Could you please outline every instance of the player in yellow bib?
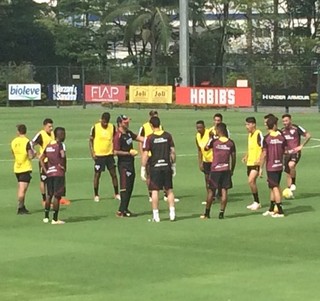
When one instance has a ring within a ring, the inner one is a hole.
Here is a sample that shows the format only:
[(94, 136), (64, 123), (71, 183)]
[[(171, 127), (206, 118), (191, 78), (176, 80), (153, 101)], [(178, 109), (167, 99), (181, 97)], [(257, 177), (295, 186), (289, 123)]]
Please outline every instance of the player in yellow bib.
[(253, 211), (257, 210), (261, 208), (260, 200), (259, 200), (257, 183), (256, 182), (260, 172), (260, 158), (262, 150), (263, 142), (263, 136), (261, 131), (256, 128), (256, 121), (255, 117), (247, 117), (245, 126), (248, 132), (248, 147), (246, 155), (242, 158), (242, 162), (247, 164), (247, 169), (248, 183), (253, 196), (253, 203), (247, 206), (247, 208)]
[(21, 125), (17, 125), (17, 137), (12, 140), (11, 144), (11, 148), (14, 158), (14, 172), (16, 176), (18, 183), (18, 190), (17, 194), (18, 198), (18, 207), (17, 214), (21, 215), (30, 213), (25, 206), (25, 199), (29, 184), (31, 180), (32, 166), (31, 160), (35, 157), (35, 153), (33, 150), (32, 145), (30, 141), (26, 136), (27, 129), (24, 124), (19, 124)]
[(205, 185), (207, 193), (206, 197), (206, 201), (202, 204), (206, 204), (208, 199), (213, 199), (212, 191), (209, 189), (208, 184), (210, 172), (211, 165), (213, 160), (213, 154), (212, 149), (210, 149), (206, 150), (205, 148), (209, 141), (211, 137), (211, 131), (205, 127), (205, 124), (203, 120), (200, 120), (196, 122), (196, 131), (197, 129), (196, 138), (196, 144), (198, 152), (198, 163), (200, 171), (204, 173), (205, 179)]
[(94, 179), (93, 183), (94, 189), (94, 202), (100, 202), (99, 193), (99, 185), (101, 174), (107, 168), (111, 177), (114, 190), (114, 195), (115, 199), (120, 200), (120, 196), (119, 192), (118, 181), (116, 173), (114, 155), (113, 140), (116, 130), (115, 126), (113, 124), (109, 123), (110, 119), (110, 113), (104, 112), (101, 117), (101, 120), (92, 127), (90, 132), (89, 145), (91, 155), (94, 161)]

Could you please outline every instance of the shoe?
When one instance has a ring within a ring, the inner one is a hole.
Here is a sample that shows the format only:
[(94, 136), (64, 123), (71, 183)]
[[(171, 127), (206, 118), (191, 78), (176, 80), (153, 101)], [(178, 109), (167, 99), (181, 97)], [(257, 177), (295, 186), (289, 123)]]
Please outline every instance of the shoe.
[(124, 212), (125, 217), (137, 217), (137, 214), (134, 213), (128, 210)]
[(290, 188), (288, 188), (292, 191), (295, 191), (296, 189), (296, 185), (295, 184), (291, 184)]
[(65, 222), (61, 220), (56, 220), (58, 221), (52, 220), (51, 223), (53, 225), (60, 225), (65, 224)]
[(269, 210), (265, 212), (261, 215), (266, 216), (273, 216), (275, 213), (273, 211), (269, 211)]
[(210, 216), (204, 213), (205, 214), (200, 215), (200, 219), (209, 219), (210, 217)]
[(152, 222), (158, 222), (156, 223), (160, 222), (160, 218), (158, 217), (159, 218), (154, 218), (153, 217)]
[(247, 209), (249, 209), (253, 211), (257, 210), (261, 208), (261, 204), (256, 202), (251, 203), (253, 204), (247, 206)]
[(94, 198), (94, 202), (99, 202), (100, 200), (99, 196), (95, 196)]
[(17, 213), (17, 215), (21, 215), (30, 214), (30, 212), (24, 207), (22, 208), (18, 208)]
[(60, 201), (60, 205), (70, 205), (71, 204), (70, 200), (63, 198), (61, 198)]
[(121, 201), (121, 197), (120, 194), (116, 194), (114, 197), (115, 199)]
[(224, 219), (224, 212), (220, 212), (218, 218), (220, 219)]
[(49, 223), (49, 218), (43, 218), (43, 223)]
[(176, 221), (176, 217), (174, 213), (173, 214), (169, 214), (169, 217), (170, 221), (173, 221), (171, 222)]
[(274, 218), (283, 218), (284, 216), (284, 214), (276, 213), (275, 213), (271, 216)]
[(116, 212), (116, 217), (122, 218), (127, 216), (123, 213), (124, 212), (119, 211)]
[(208, 202), (204, 201), (200, 203), (203, 205), (207, 205), (205, 204)]
[(149, 197), (149, 201), (151, 204), (152, 200), (152, 197)]
[[(176, 198), (174, 198), (174, 202), (176, 202), (176, 203), (180, 201), (180, 199)], [(166, 203), (168, 200), (168, 199), (165, 195), (163, 199)]]

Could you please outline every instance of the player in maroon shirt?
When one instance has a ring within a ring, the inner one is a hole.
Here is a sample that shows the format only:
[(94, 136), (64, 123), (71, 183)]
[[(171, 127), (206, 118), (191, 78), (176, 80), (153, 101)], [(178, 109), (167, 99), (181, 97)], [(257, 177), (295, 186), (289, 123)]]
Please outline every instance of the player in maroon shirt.
[[(65, 183), (66, 161), (66, 157), (64, 141), (66, 136), (65, 129), (61, 127), (57, 127), (54, 131), (55, 139), (48, 144), (40, 158), (40, 163), (43, 170), (47, 176), (47, 198), (45, 204), (45, 216), (43, 220), (44, 224), (49, 222), (49, 216), (50, 208), (53, 197), (54, 197), (53, 206), (53, 218), (51, 224), (55, 225), (60, 224), (64, 224), (65, 222), (58, 219), (59, 210), (61, 197), (65, 195)], [(45, 165), (45, 159), (47, 159), (47, 163)]]
[[(287, 141), (287, 146), (288, 150), (293, 152), (290, 154), (286, 154), (284, 160), (284, 170), (287, 175), (287, 184), (291, 191), (296, 191), (296, 167), (301, 157), (301, 149), (307, 144), (311, 137), (310, 133), (308, 133), (305, 129), (300, 126), (296, 125), (292, 123), (292, 119), (290, 114), (283, 114), (282, 117), (283, 126), (284, 126), (281, 130), (284, 136)], [(301, 144), (301, 136), (305, 137)]]
[[(278, 118), (274, 116), (270, 116), (266, 121), (266, 124), (268, 128), (268, 134), (264, 137), (263, 146), (260, 162), (261, 170), (266, 163), (267, 179), (270, 190), (270, 205), (269, 210), (263, 213), (263, 216), (284, 217), (284, 214), (281, 202), (281, 191), (280, 184), (283, 167), (283, 159), (286, 149), (287, 142), (285, 138), (279, 130), (277, 130), (277, 126)], [(275, 205), (277, 205), (278, 211), (277, 213), (274, 213)]]
[[(232, 188), (232, 176), (235, 168), (236, 162), (236, 148), (233, 140), (228, 138), (228, 131), (225, 123), (221, 123), (216, 126), (216, 133), (218, 139), (210, 139), (206, 149), (213, 148), (213, 161), (211, 165), (211, 169), (209, 181), (209, 189), (213, 191), (213, 196), (216, 190), (221, 190), (221, 199), (220, 206), (219, 219), (223, 219), (228, 197), (228, 189)], [(204, 214), (199, 217), (204, 219), (210, 218), (210, 211), (213, 199), (207, 199), (206, 209)]]

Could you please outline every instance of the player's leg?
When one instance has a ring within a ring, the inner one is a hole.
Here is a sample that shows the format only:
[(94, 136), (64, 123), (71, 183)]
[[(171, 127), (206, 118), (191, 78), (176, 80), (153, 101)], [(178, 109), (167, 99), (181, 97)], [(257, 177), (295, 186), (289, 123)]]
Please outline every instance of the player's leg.
[(224, 188), (221, 188), (221, 194), (220, 205), (220, 209), (218, 218), (220, 219), (224, 219), (224, 215), (227, 204), (227, 192), (228, 190)]
[(153, 216), (153, 221), (158, 222), (160, 222), (159, 211), (159, 190), (152, 190), (151, 194), (152, 196), (152, 203), (151, 201)]
[(96, 157), (94, 164), (94, 177), (93, 181), (94, 195), (94, 200), (95, 202), (99, 202), (100, 201), (99, 194), (99, 187), (101, 174), (104, 170), (105, 172), (105, 167), (104, 158), (102, 157)]
[(127, 189), (127, 181), (126, 168), (121, 163), (119, 164), (118, 165), (119, 178), (120, 186), (120, 202), (119, 206), (118, 211), (116, 214), (117, 217), (123, 217), (125, 216), (125, 212), (129, 197)]
[(296, 162), (294, 161), (289, 161), (288, 165), (289, 169), (289, 174), (287, 174), (287, 183), (288, 189), (289, 187), (291, 191), (295, 191), (296, 189)]
[(46, 184), (47, 176), (42, 169), (42, 168), (39, 161), (39, 167), (40, 183), (39, 185), (40, 191), (42, 198), (42, 204), (44, 208), (46, 200), (47, 199), (46, 195), (46, 191), (47, 189)]
[(46, 223), (50, 222), (49, 221), (49, 216), (51, 205), (52, 200), (54, 192), (54, 184), (53, 179), (54, 178), (51, 177), (47, 178), (46, 186), (47, 188), (47, 197), (46, 199), (44, 213), (45, 213), (44, 216), (43, 222)]
[(110, 176), (112, 180), (112, 184), (114, 189), (114, 195), (115, 199), (120, 200), (119, 190), (117, 174), (116, 173), (116, 166), (115, 161), (113, 156), (107, 156), (106, 159), (106, 165), (108, 169)]
[(65, 190), (65, 181), (64, 177), (53, 177), (54, 187), (54, 192), (53, 211), (53, 217), (52, 224), (55, 225), (59, 224), (63, 224), (66, 222), (59, 220), (59, 218), (60, 200)]
[(134, 166), (131, 167), (131, 168), (127, 170), (126, 174), (127, 180), (126, 191), (127, 189), (128, 198), (126, 204), (125, 213), (127, 217), (130, 217), (137, 216), (128, 209), (131, 198), (134, 186), (135, 178), (135, 173)]
[(207, 186), (207, 193), (206, 204), (205, 213), (201, 215), (200, 214), (200, 218), (205, 219), (210, 218), (210, 213), (212, 204), (215, 198), (216, 192), (218, 186), (218, 182), (217, 173), (213, 172), (212, 172), (208, 175)]
[(167, 194), (167, 199), (169, 210), (169, 217), (170, 221), (175, 221), (176, 217), (175, 212), (175, 198), (173, 190), (173, 182), (172, 171), (170, 170), (168, 171), (163, 171), (162, 174), (163, 187)]
[(151, 196), (152, 200), (151, 204), (153, 216), (153, 221), (158, 222), (160, 222), (159, 211), (159, 190), (163, 188), (163, 184), (160, 178), (160, 172), (150, 168), (150, 174), (149, 191), (151, 191)]
[(259, 167), (257, 166), (248, 167), (248, 169), (247, 175), (248, 173), (248, 182), (253, 198), (253, 202), (251, 205), (247, 206), (247, 209), (254, 210), (252, 211), (257, 210), (261, 208), (260, 200), (259, 199), (257, 183), (256, 183), (259, 173)]
[(267, 176), (268, 186), (270, 190), (270, 203), (269, 210), (263, 213), (264, 216), (273, 216), (274, 214), (275, 206), (277, 206), (278, 213), (282, 215), (283, 215), (283, 213), (281, 201), (281, 195), (280, 184), (282, 171), (268, 172), (267, 170)]
[(219, 172), (220, 178), (219, 177), (218, 187), (222, 188), (221, 189), (220, 211), (218, 218), (221, 219), (225, 218), (224, 217), (225, 210), (227, 205), (228, 197), (228, 189), (230, 189), (233, 187), (231, 175), (231, 171), (229, 170), (225, 171)]
[(29, 182), (26, 182), (21, 180), (21, 181), (18, 182), (18, 190), (17, 194), (18, 200), (18, 207), (17, 214), (27, 214), (30, 212), (26, 209), (25, 204), (25, 198), (26, 194), (29, 184)]

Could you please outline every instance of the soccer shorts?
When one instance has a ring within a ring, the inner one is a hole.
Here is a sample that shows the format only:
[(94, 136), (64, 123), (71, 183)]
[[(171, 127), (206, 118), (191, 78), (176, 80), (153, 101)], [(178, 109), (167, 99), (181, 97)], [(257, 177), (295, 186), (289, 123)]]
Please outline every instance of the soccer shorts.
[(49, 196), (61, 197), (65, 195), (65, 177), (48, 177), (47, 180), (47, 191)]
[(94, 168), (95, 172), (104, 172), (107, 166), (108, 171), (114, 168), (115, 168), (115, 162), (114, 157), (113, 155), (110, 155), (106, 156), (97, 156), (95, 160), (95, 163)]
[(281, 178), (282, 174), (282, 171), (267, 171), (267, 177), (268, 187), (272, 189), (272, 188), (279, 187), (280, 185)]
[(28, 172), (17, 173), (15, 174), (18, 182), (30, 183), (31, 179), (32, 179), (31, 172), (32, 171), (26, 171)]
[(211, 170), (211, 162), (203, 162), (203, 173), (207, 175), (209, 175)]
[(171, 189), (173, 188), (172, 171), (171, 169), (159, 170), (155, 168), (150, 168), (150, 182), (148, 188), (151, 191), (156, 190), (158, 191), (163, 189), (166, 190)]
[(225, 170), (227, 171), (223, 171), (213, 172), (211, 170), (209, 181), (209, 188), (213, 190), (214, 189), (229, 189), (233, 187), (231, 176), (231, 171), (229, 170)]
[(298, 164), (299, 161), (301, 157), (301, 152), (297, 152), (299, 153), (289, 154), (284, 156), (284, 170), (286, 173), (290, 173), (289, 162), (292, 161), (296, 163), (294, 164)]
[(247, 166), (247, 176), (249, 176), (252, 170), (258, 171), (256, 172), (259, 173), (260, 167), (261, 166), (255, 165), (253, 166)]

